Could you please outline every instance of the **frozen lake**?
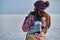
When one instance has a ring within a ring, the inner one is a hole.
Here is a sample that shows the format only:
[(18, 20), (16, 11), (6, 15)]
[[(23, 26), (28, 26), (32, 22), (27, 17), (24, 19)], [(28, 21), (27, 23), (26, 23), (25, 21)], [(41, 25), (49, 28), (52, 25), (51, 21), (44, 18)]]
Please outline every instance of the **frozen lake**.
[[(26, 15), (0, 15), (0, 40), (24, 40), (25, 38), (25, 34), (27, 34), (23, 32), (21, 26), (22, 28), (22, 24), (23, 22), (25, 16), (26, 18)], [(60, 40), (60, 14), (50, 14), (51, 18), (51, 26), (46, 35), (46, 40)]]

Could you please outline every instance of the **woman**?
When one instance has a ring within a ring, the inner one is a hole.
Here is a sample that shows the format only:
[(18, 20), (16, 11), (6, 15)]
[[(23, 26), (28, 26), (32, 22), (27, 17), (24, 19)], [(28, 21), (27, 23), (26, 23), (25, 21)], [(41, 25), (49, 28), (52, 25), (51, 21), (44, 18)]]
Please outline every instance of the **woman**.
[[(33, 12), (29, 13), (29, 15), (31, 15), (35, 16), (36, 20), (39, 20), (40, 21), (44, 24), (42, 28), (44, 30), (45, 34), (49, 28), (51, 24), (51, 20), (50, 15), (49, 15), (44, 11), (48, 6), (49, 8), (49, 2), (47, 0), (46, 2), (42, 1), (37, 1), (34, 3), (34, 7), (35, 7)], [(23, 25), (25, 24), (26, 19), (30, 18), (28, 17), (26, 17), (26, 18)], [(42, 17), (46, 17), (45, 18), (44, 22), (43, 22)], [(24, 32), (24, 27), (22, 27), (22, 28)], [(26, 40), (29, 40), (27, 39), (28, 37), (27, 37)], [(28, 32), (27, 35), (28, 36)], [(30, 30), (30, 29), (29, 28), (29, 30)], [(27, 31), (26, 30), (26, 32), (27, 32)]]
[(47, 0), (46, 2), (42, 1), (36, 1), (34, 4), (34, 8), (35, 6), (33, 13), (32, 11), (29, 15), (31, 14), (36, 16), (36, 18), (40, 21), (42, 21), (42, 17), (45, 17), (46, 18), (45, 22), (45, 26), (46, 25), (44, 29), (45, 29), (45, 32), (47, 32), (47, 28), (48, 30), (51, 24), (51, 19), (49, 14), (44, 11), (48, 6), (49, 8), (49, 2)]

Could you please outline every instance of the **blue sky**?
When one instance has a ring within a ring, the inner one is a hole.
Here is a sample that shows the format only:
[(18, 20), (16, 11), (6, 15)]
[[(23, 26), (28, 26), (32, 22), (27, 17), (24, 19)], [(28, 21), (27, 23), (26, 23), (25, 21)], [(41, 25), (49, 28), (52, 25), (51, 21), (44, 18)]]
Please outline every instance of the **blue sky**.
[[(34, 7), (33, 5), (35, 1), (38, 1), (36, 0), (0, 0), (0, 14), (27, 14), (31, 11), (33, 11)], [(53, 14), (57, 14), (55, 13), (59, 14), (60, 12), (60, 5), (59, 4), (60, 0), (48, 0), (50, 3), (50, 8), (49, 6), (46, 10), (46, 12)]]

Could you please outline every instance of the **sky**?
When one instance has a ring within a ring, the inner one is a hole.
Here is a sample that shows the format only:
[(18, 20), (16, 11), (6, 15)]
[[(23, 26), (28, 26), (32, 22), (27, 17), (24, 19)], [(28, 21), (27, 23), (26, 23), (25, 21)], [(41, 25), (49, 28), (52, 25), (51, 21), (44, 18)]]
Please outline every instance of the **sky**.
[[(27, 14), (32, 11), (33, 11), (34, 7), (34, 5), (35, 1), (38, 1), (36, 0), (0, 0), (0, 14)], [(59, 4), (60, 0), (48, 0), (50, 3), (50, 7), (48, 7), (45, 11), (51, 14), (59, 14), (60, 12), (60, 8), (59, 10), (60, 5)], [(45, 1), (47, 0), (43, 0)]]

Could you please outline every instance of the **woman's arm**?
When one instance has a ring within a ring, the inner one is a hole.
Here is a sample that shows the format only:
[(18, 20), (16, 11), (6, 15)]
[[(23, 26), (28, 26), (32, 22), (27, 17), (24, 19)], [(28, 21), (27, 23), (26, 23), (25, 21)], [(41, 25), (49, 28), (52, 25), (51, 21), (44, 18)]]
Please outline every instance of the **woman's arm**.
[(51, 23), (51, 19), (50, 14), (49, 16), (46, 12), (44, 16), (46, 17), (46, 22), (45, 20), (46, 24), (45, 31), (46, 33), (48, 28), (49, 30)]

